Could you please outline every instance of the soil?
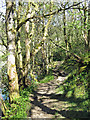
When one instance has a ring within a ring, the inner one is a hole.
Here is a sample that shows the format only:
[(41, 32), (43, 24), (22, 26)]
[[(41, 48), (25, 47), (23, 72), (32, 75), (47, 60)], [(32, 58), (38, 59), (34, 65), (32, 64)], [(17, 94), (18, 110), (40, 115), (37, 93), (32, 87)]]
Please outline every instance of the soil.
[(30, 117), (31, 118), (66, 118), (65, 116), (65, 112), (67, 108), (67, 106), (66, 102), (61, 99), (60, 101), (60, 98), (61, 94), (57, 94), (56, 92), (56, 88), (60, 87), (60, 84), (64, 83), (63, 82), (66, 78), (67, 77), (63, 77), (59, 76), (58, 78), (51, 81), (47, 83), (45, 83), (39, 84), (38, 88), (35, 92), (34, 90), (34, 94), (32, 94), (30, 98), (32, 108), (31, 106)]
[(67, 84), (63, 82), (67, 79), (67, 74), (66, 76), (62, 74), (62, 76), (58, 76), (58, 78), (51, 81), (47, 83), (40, 83), (38, 86), (37, 90), (34, 91), (30, 98), (31, 104), (31, 108), (29, 112), (29, 116), (31, 116), (28, 118), (39, 120), (37, 119), (45, 120), (46, 118), (51, 119), (56, 119), (60, 120), (64, 118), (67, 120), (76, 119), (81, 119), (81, 118), (85, 119), (85, 120), (89, 118), (90, 120), (90, 112), (88, 112), (79, 108), (80, 103), (85, 99), (77, 98), (73, 95), (71, 97), (67, 97), (67, 91), (63, 93), (62, 92), (64, 91), (61, 91), (57, 92), (56, 90), (61, 87), (61, 86)]

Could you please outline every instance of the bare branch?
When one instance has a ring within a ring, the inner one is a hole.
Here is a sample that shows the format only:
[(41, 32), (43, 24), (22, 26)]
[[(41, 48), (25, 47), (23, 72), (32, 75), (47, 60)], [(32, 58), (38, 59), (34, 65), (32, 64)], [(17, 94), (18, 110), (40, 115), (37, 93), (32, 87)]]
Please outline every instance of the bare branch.
[(19, 24), (16, 29), (18, 31), (21, 26), (31, 19), (36, 18), (41, 18), (46, 17), (57, 14), (61, 11), (63, 10), (67, 10), (73, 7), (73, 6), (77, 6), (83, 2), (78, 2), (80, 3), (74, 4), (64, 9), (60, 7), (61, 8), (53, 12), (51, 12), (48, 14), (47, 14), (40, 16), (33, 16), (29, 18), (26, 19)]

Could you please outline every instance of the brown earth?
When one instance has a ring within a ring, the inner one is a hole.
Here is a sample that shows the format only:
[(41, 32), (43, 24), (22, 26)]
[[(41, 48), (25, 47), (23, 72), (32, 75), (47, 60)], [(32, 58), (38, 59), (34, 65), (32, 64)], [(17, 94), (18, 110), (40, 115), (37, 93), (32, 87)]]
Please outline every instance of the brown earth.
[[(56, 119), (61, 120), (64, 118), (67, 120), (76, 119), (80, 119), (82, 118), (86, 120), (87, 118), (88, 120), (88, 115), (90, 119), (90, 112), (85, 111), (79, 108), (79, 104), (84, 101), (84, 99), (78, 98), (76, 98), (72, 93), (72, 96), (71, 97), (67, 97), (67, 91), (64, 91), (63, 95), (62, 92), (62, 91), (57, 92), (56, 89), (62, 87), (60, 86), (65, 85), (64, 81), (65, 81), (66, 78), (67, 80), (67, 75), (66, 77), (62, 75), (63, 76), (58, 76), (58, 78), (51, 81), (47, 83), (40, 83), (38, 86), (37, 90), (34, 91), (30, 98), (31, 104), (31, 108), (29, 112), (29, 116), (31, 116), (28, 118), (39, 120), (37, 119), (43, 118), (40, 120), (43, 120), (47, 118), (52, 119), (52, 118)], [(78, 110), (77, 108), (78, 106)]]
[(56, 88), (61, 86), (59, 85), (64, 82), (63, 81), (67, 78), (65, 77), (60, 77), (59, 75), (58, 79), (56, 79), (47, 83), (45, 83), (39, 84), (37, 91), (34, 91), (34, 94), (31, 95), (30, 99), (32, 106), (31, 104), (32, 108), (31, 106), (30, 117), (33, 118), (65, 118), (65, 115), (64, 115), (67, 108), (67, 103), (65, 101), (64, 102), (62, 98), (60, 101), (61, 96), (60, 98), (61, 94), (56, 94)]

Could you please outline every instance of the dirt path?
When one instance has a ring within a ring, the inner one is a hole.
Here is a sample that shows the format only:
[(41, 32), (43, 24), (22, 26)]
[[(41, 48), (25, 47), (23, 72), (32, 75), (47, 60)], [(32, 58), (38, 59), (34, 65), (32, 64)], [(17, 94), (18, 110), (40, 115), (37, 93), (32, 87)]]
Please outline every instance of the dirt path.
[(30, 113), (31, 118), (65, 118), (65, 116), (63, 116), (63, 115), (65, 111), (63, 110), (66, 110), (67, 106), (66, 102), (61, 99), (60, 101), (60, 94), (56, 94), (56, 90), (55, 89), (67, 78), (63, 77), (58, 77), (58, 79), (56, 79), (47, 83), (44, 83), (40, 84), (38, 88), (30, 98), (32, 106)]

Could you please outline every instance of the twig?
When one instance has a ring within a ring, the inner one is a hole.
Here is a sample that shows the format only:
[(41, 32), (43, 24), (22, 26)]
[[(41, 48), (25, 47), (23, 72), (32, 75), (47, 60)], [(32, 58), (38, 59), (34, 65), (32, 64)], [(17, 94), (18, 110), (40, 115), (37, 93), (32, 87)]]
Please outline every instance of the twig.
[(36, 18), (41, 18), (46, 17), (57, 14), (58, 13), (63, 10), (67, 10), (73, 7), (73, 6), (77, 6), (83, 2), (78, 2), (80, 3), (74, 4), (72, 5), (64, 9), (63, 9), (60, 7), (61, 8), (53, 12), (51, 12), (48, 14), (47, 14), (40, 16), (33, 16), (26, 19), (19, 24), (16, 29), (18, 31), (21, 26), (31, 19)]

